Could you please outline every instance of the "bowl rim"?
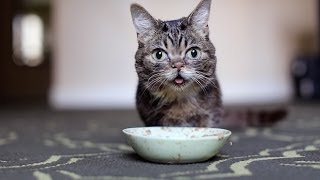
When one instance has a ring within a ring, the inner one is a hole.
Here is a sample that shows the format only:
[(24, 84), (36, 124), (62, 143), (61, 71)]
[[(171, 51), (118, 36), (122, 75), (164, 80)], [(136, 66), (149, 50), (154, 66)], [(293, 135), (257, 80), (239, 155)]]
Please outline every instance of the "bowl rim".
[(128, 130), (133, 129), (146, 129), (144, 128), (159, 129), (165, 128), (180, 129), (186, 128), (193, 129), (213, 129), (223, 131), (223, 139), (225, 139), (229, 138), (232, 134), (233, 133), (229, 130), (221, 128), (215, 128), (197, 127), (176, 127), (158, 126), (152, 126), (148, 127), (132, 127), (123, 129), (122, 132), (126, 135), (141, 138), (146, 139), (171, 141), (177, 141), (175, 140), (184, 141), (190, 141), (209, 140), (218, 140), (222, 137), (220, 136), (208, 136), (189, 138), (171, 137), (170, 138), (164, 137), (146, 136), (132, 133), (128, 132)]

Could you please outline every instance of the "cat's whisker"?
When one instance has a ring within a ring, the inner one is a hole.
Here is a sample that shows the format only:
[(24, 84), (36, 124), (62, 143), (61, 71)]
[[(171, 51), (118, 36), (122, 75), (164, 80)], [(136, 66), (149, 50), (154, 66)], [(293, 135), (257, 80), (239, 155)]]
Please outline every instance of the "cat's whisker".
[(203, 85), (197, 78), (191, 77), (192, 80), (196, 82), (205, 94), (207, 95), (206, 89), (205, 89)]
[(160, 87), (168, 81), (167, 77), (166, 79), (165, 77), (164, 79), (159, 85), (157, 89), (158, 92), (160, 88)]
[(202, 78), (199, 78), (199, 82), (200, 81), (204, 82), (202, 83), (206, 85), (203, 85), (205, 90), (207, 91), (205, 92), (209, 92), (209, 89), (206, 88), (208, 88), (207, 84), (208, 86), (207, 82), (209, 82), (209, 84), (213, 84), (212, 83), (211, 81), (208, 81)]
[[(218, 88), (214, 81), (214, 78), (209, 78), (199, 72), (196, 72), (195, 76), (199, 77), (200, 80), (201, 78), (204, 82), (205, 80), (207, 81), (211, 84), (216, 88)], [(204, 80), (202, 79), (206, 79)]]
[[(145, 86), (143, 91), (140, 96), (143, 97), (143, 96), (147, 89), (148, 91), (150, 87), (151, 87), (151, 89), (152, 89), (151, 85), (152, 86), (156, 83), (158, 82), (156, 81), (160, 81), (161, 77), (160, 76), (155, 78), (150, 82), (148, 79), (147, 84), (146, 86)], [(160, 73), (157, 74), (162, 75)]]
[(158, 75), (158, 77), (162, 75), (164, 71), (160, 71), (160, 72), (153, 73), (148, 79), (148, 83), (151, 79), (156, 78), (157, 78)]
[(218, 88), (216, 84), (215, 85), (214, 79), (210, 77), (210, 78), (205, 76), (204, 73), (195, 71), (193, 74), (194, 78), (195, 77), (194, 79), (197, 79), (199, 86), (201, 86), (202, 89), (205, 93), (206, 95), (207, 93), (209, 90), (208, 90), (206, 85), (208, 84), (212, 84), (217, 90)]
[(158, 77), (152, 81), (151, 82), (148, 86), (148, 88), (153, 89), (154, 86), (158, 83), (162, 81), (162, 78), (160, 77)]

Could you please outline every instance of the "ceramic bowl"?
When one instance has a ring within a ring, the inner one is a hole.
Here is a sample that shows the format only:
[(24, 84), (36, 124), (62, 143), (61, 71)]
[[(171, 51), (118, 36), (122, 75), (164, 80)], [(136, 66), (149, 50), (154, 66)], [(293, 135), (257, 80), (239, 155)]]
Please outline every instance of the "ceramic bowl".
[(149, 161), (161, 163), (191, 163), (205, 161), (215, 156), (227, 141), (231, 135), (231, 131), (217, 128), (203, 128), (181, 127), (141, 127), (139, 128), (128, 128), (123, 130), (128, 143), (135, 151), (140, 156)]

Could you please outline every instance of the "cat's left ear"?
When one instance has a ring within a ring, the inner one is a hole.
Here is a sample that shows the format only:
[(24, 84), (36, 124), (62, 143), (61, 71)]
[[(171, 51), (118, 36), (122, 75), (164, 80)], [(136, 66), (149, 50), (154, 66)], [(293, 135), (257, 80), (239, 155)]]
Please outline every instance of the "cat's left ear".
[(209, 32), (208, 23), (210, 14), (211, 0), (202, 0), (191, 14), (189, 15), (188, 20), (189, 26), (190, 24), (193, 28), (195, 30), (201, 34), (206, 36)]

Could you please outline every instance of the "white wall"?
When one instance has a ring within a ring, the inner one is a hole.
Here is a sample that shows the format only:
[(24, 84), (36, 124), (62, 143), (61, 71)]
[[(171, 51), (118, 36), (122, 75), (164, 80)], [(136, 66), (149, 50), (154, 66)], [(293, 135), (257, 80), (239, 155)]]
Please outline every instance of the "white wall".
[[(101, 108), (134, 107), (134, 98), (137, 79), (134, 67), (134, 54), (137, 48), (136, 35), (131, 20), (129, 5), (134, 1), (115, 0), (53, 0), (54, 40), (53, 81), (49, 98), (52, 105), (58, 108)], [(217, 49), (218, 63), (218, 73), (222, 87), (224, 99), (227, 104), (238, 103), (256, 103), (283, 102), (289, 99), (292, 91), (290, 86), (289, 69), (289, 63), (294, 56), (297, 48), (296, 42), (297, 36), (303, 33), (316, 34), (316, 0), (233, 0), (213, 0), (210, 21), (211, 37)], [(198, 2), (193, 0), (140, 0), (135, 1), (143, 5), (154, 17), (164, 19), (172, 19), (186, 16), (191, 12)]]

